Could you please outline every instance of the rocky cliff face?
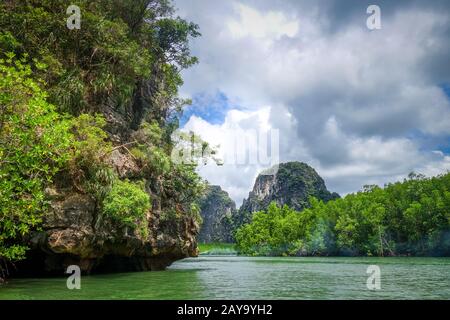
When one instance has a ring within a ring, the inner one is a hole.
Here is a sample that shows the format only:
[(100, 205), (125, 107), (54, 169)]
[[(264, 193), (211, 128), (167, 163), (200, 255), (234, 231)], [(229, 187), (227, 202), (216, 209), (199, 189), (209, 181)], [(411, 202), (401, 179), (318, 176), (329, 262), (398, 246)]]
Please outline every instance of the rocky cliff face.
[[(158, 202), (158, 195), (150, 192), (154, 200), (152, 210), (147, 213), (148, 229), (148, 235), (144, 236), (135, 230), (128, 230), (121, 228), (106, 220), (99, 211), (98, 205), (92, 195), (80, 192), (63, 177), (61, 177), (61, 184), (56, 184), (54, 188), (48, 188), (46, 192), (51, 203), (50, 210), (44, 216), (42, 231), (34, 232), (30, 239), (31, 248), (28, 259), (17, 264), (19, 273), (25, 275), (63, 275), (68, 265), (78, 265), (84, 273), (162, 270), (176, 260), (198, 255), (196, 237), (199, 227), (194, 218), (183, 215), (176, 218), (166, 216)], [(130, 156), (116, 151), (111, 156), (111, 164), (122, 178), (131, 178), (139, 173), (139, 167)]]
[(228, 243), (233, 242), (233, 238), (232, 234), (233, 228), (233, 219), (237, 212), (235, 203), (229, 196), (227, 192), (223, 191), (219, 186), (208, 186), (206, 194), (200, 201), (201, 214), (203, 221), (198, 238), (198, 241), (203, 243), (222, 242)]
[[(145, 191), (150, 195), (151, 207), (145, 215), (145, 232), (136, 228), (125, 228), (108, 219), (102, 211), (101, 204), (93, 192), (78, 182), (67, 172), (62, 172), (57, 176), (53, 185), (45, 190), (50, 206), (44, 214), (41, 230), (33, 232), (26, 241), (30, 248), (26, 260), (16, 263), (17, 269), (12, 275), (63, 275), (69, 265), (78, 265), (84, 273), (162, 270), (176, 260), (198, 256), (197, 238), (199, 226), (196, 218), (189, 213), (190, 199), (184, 202), (163, 184), (163, 178), (150, 170), (126, 148), (119, 147), (111, 152), (105, 160), (106, 165), (114, 172), (114, 176), (123, 181), (145, 181)], [(115, 145), (123, 145), (132, 140), (137, 131), (130, 129), (131, 124), (119, 118), (111, 118), (106, 114), (110, 128), (108, 139)], [(172, 181), (166, 179), (166, 185)]]
[[(177, 94), (182, 82), (181, 72), (198, 61), (190, 52), (189, 41), (200, 35), (197, 25), (174, 16), (175, 9), (170, 2), (144, 0), (127, 6), (128, 1), (81, 1), (80, 10), (90, 18), (79, 33), (55, 27), (65, 20), (67, 5), (64, 1), (3, 1), (0, 5), (1, 30), (9, 39), (0, 41), (2, 73), (8, 73), (16, 58), (22, 62), (17, 67), (17, 81), (5, 81), (1, 88), (2, 102), (1, 119), (30, 118), (36, 116), (36, 121), (11, 121), (0, 134), (12, 141), (21, 141), (23, 145), (16, 154), (6, 175), (11, 182), (12, 206), (0, 210), (0, 278), (3, 273), (3, 264), (15, 263), (18, 273), (62, 275), (68, 265), (77, 264), (84, 272), (151, 270), (162, 269), (175, 260), (197, 255), (198, 215), (193, 205), (201, 197), (202, 181), (191, 164), (187, 166), (173, 160), (172, 151), (180, 140), (171, 138), (177, 128), (179, 114), (186, 101)], [(54, 147), (51, 152), (39, 152), (28, 160), (29, 168), (16, 158), (30, 153), (32, 142), (42, 143), (36, 150)], [(26, 34), (16, 26), (24, 21), (40, 27), (27, 30)], [(5, 232), (3, 225), (21, 226)], [(22, 113), (31, 106), (32, 114), (22, 117)], [(50, 130), (52, 122), (58, 130)], [(58, 135), (65, 136), (59, 143)], [(17, 203), (25, 208), (14, 208)]]
[(332, 193), (328, 191), (323, 180), (313, 168), (304, 163), (296, 162), (288, 162), (272, 168), (266, 172), (259, 175), (256, 180), (252, 191), (249, 193), (249, 197), (245, 199), (239, 211), (239, 217), (238, 226), (251, 221), (251, 213), (258, 211), (265, 210), (271, 202), (275, 202), (279, 205), (287, 205), (297, 210), (301, 210), (309, 206), (308, 198), (311, 196), (324, 201), (328, 201), (339, 197), (338, 193)]
[[(45, 190), (49, 204), (48, 211), (44, 213), (41, 230), (33, 232), (27, 240), (30, 248), (26, 260), (16, 263), (17, 269), (13, 274), (22, 275), (63, 275), (69, 265), (78, 265), (84, 273), (161, 270), (177, 260), (198, 255), (197, 240), (199, 226), (196, 218), (188, 212), (191, 200), (183, 201), (166, 186), (172, 182), (148, 169), (148, 165), (137, 158), (126, 148), (117, 147), (106, 157), (105, 164), (120, 181), (145, 181), (145, 191), (150, 195), (151, 207), (146, 214), (144, 227), (145, 232), (136, 228), (129, 228), (117, 225), (102, 212), (101, 204), (93, 191), (86, 188), (86, 183), (75, 181), (72, 175), (67, 172), (59, 173), (53, 185)], [(108, 120), (108, 140), (117, 146), (126, 144), (133, 140), (138, 131), (132, 129), (131, 123), (119, 117), (109, 117), (106, 111), (105, 116)]]

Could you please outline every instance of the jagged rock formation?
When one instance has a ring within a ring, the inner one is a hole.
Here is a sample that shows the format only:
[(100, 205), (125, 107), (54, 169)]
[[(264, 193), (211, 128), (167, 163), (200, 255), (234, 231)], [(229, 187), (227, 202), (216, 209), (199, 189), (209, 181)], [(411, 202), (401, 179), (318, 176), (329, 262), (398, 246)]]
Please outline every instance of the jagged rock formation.
[[(183, 215), (175, 219), (166, 215), (157, 200), (153, 202), (153, 209), (147, 213), (148, 229), (148, 236), (144, 237), (135, 230), (128, 231), (123, 229), (103, 218), (95, 200), (91, 195), (81, 193), (62, 177), (61, 184), (46, 190), (48, 197), (51, 202), (51, 207), (44, 217), (42, 231), (33, 233), (30, 239), (31, 248), (28, 259), (17, 264), (20, 274), (27, 275), (45, 274), (50, 275), (63, 275), (68, 265), (78, 265), (82, 271), (87, 273), (158, 270), (162, 270), (176, 260), (198, 255), (196, 236), (198, 232), (199, 227), (194, 218)], [(139, 167), (129, 155), (113, 153), (110, 158), (120, 177), (131, 177), (138, 172)], [(150, 191), (155, 200), (159, 196)]]
[[(45, 190), (50, 204), (49, 210), (43, 216), (43, 222), (41, 230), (33, 232), (29, 237), (28, 242), (30, 249), (27, 255), (27, 259), (16, 264), (17, 268), (13, 273), (19, 275), (63, 275), (68, 265), (78, 265), (84, 273), (162, 270), (176, 260), (198, 256), (197, 239), (199, 225), (196, 218), (188, 213), (191, 200), (182, 201), (163, 184), (163, 178), (153, 173), (146, 163), (138, 159), (126, 148), (117, 148), (111, 152), (105, 162), (119, 179), (133, 181), (146, 181), (145, 188), (151, 199), (151, 208), (146, 215), (146, 236), (142, 235), (138, 229), (128, 229), (114, 223), (106, 217), (102, 211), (101, 205), (93, 192), (86, 189), (82, 180), (80, 186), (68, 172), (62, 172), (56, 177), (53, 185)], [(108, 119), (108, 140), (119, 146), (127, 143), (140, 133), (133, 129), (131, 122), (127, 122), (122, 118), (108, 118), (107, 108), (104, 116)]]
[(265, 172), (261, 173), (256, 180), (253, 189), (249, 194), (248, 198), (244, 200), (242, 205), (239, 210), (238, 219), (235, 221), (238, 226), (250, 222), (252, 213), (258, 211), (265, 210), (271, 202), (275, 202), (280, 205), (287, 205), (297, 210), (301, 210), (309, 206), (308, 198), (311, 196), (324, 201), (328, 201), (339, 197), (338, 193), (332, 193), (328, 191), (323, 180), (312, 167), (304, 163), (296, 162), (289, 162), (274, 167)]
[(200, 201), (201, 214), (203, 221), (198, 237), (198, 241), (203, 243), (222, 242), (230, 243), (233, 242), (233, 219), (237, 212), (235, 203), (229, 196), (227, 192), (223, 191), (220, 186), (208, 186), (205, 196)]

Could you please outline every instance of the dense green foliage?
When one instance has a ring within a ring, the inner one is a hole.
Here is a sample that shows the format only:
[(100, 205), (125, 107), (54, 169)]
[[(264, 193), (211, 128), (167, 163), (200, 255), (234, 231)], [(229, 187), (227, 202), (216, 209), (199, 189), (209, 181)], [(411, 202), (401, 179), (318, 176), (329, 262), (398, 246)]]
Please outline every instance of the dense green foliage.
[(118, 222), (121, 226), (135, 228), (139, 226), (145, 235), (147, 229), (145, 224), (146, 220), (146, 215), (149, 211), (151, 207), (150, 198), (148, 194), (143, 190), (143, 186), (135, 183), (131, 183), (128, 181), (122, 181), (118, 180), (113, 186), (103, 201), (103, 210), (104, 214), (111, 217), (114, 221)]
[[(173, 9), (168, 0), (80, 0), (69, 3), (64, 0), (5, 0), (0, 5), (0, 31), (11, 40), (3, 41), (9, 50), (13, 50), (19, 55), (26, 53), (33, 57), (37, 57), (49, 66), (48, 71), (40, 73), (46, 82), (51, 101), (61, 109), (74, 113), (90, 111), (101, 111), (106, 102), (122, 108), (128, 108), (137, 89), (136, 81), (146, 81), (156, 89), (160, 100), (167, 100), (158, 112), (151, 115), (164, 120), (165, 113), (174, 106), (178, 86), (182, 81), (177, 71), (196, 62), (195, 58), (190, 56), (187, 40), (191, 36), (198, 36), (197, 25), (172, 17)], [(69, 31), (66, 26), (67, 15), (66, 10), (70, 3), (80, 7), (82, 17), (80, 30)], [(158, 97), (146, 97), (152, 99)]]
[(246, 254), (259, 255), (373, 255), (381, 256), (390, 255), (450, 255), (450, 174), (427, 178), (413, 174), (405, 182), (390, 184), (384, 188), (373, 186), (366, 186), (363, 191), (326, 203), (311, 198), (311, 207), (301, 211), (296, 211), (286, 206), (280, 207), (273, 203), (266, 212), (258, 212), (254, 214), (252, 222), (239, 229), (236, 235), (239, 251)]
[(21, 241), (34, 229), (38, 227), (47, 206), (45, 188), (51, 185), (57, 173), (65, 168), (74, 175), (84, 166), (93, 167), (99, 160), (94, 156), (101, 152), (106, 152), (108, 144), (104, 142), (106, 134), (101, 128), (104, 121), (100, 116), (95, 117), (86, 114), (76, 117), (56, 113), (56, 107), (46, 101), (47, 95), (41, 88), (40, 83), (32, 78), (32, 72), (26, 58), (16, 59), (13, 53), (8, 53), (6, 59), (0, 59), (0, 202), (1, 206), (0, 225), (0, 256), (10, 260), (23, 259), (27, 247)]
[[(180, 71), (198, 61), (189, 54), (188, 38), (199, 36), (198, 26), (174, 16), (174, 10), (169, 0), (77, 0), (72, 3), (62, 0), (4, 0), (0, 4), (0, 108), (0, 263), (22, 259), (28, 246), (26, 237), (34, 230), (38, 230), (47, 209), (46, 188), (62, 184), (94, 198), (100, 213), (124, 224), (140, 223), (154, 201), (161, 212), (175, 212), (177, 216), (198, 216), (198, 208), (195, 204), (203, 189), (203, 183), (195, 171), (195, 164), (187, 165), (174, 163), (170, 156), (177, 141), (172, 140), (183, 105), (188, 102), (178, 97), (178, 88), (182, 83)], [(127, 181), (121, 180), (108, 158), (116, 150), (125, 153), (140, 165), (141, 171)], [(79, 5), (81, 12), (81, 30), (67, 30), (67, 10), (69, 4)]]
[(47, 102), (45, 94), (31, 77), (31, 69), (29, 65), (25, 64), (25, 60), (14, 60), (12, 53), (7, 60), (0, 59), (0, 231), (0, 255), (9, 259), (19, 259), (24, 257), (25, 247), (18, 244), (15, 240), (28, 234), (31, 229), (39, 225), (45, 204), (44, 188), (51, 182), (55, 174), (70, 158), (69, 148), (73, 137), (69, 134), (70, 121), (55, 112), (55, 107)]

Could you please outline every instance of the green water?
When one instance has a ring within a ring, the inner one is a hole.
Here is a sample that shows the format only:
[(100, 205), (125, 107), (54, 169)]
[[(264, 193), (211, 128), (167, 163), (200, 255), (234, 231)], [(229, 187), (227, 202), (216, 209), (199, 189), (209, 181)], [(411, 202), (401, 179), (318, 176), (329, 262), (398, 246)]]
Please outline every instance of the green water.
[[(0, 299), (450, 299), (450, 258), (260, 258), (204, 256), (199, 258), (186, 259), (175, 263), (166, 271), (85, 276), (81, 278), (81, 290), (67, 290), (65, 278), (39, 279), (14, 279), (5, 285), (0, 285)], [(368, 265), (379, 265), (381, 272), (381, 290), (369, 291), (366, 286), (367, 276), (366, 272)]]

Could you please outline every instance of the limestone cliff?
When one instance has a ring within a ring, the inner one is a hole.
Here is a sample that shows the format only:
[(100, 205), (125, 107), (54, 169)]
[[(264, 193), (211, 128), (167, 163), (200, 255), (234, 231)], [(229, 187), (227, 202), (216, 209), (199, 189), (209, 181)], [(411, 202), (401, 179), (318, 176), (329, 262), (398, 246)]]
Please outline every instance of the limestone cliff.
[(228, 243), (233, 242), (233, 237), (232, 233), (233, 229), (233, 219), (237, 212), (235, 203), (229, 196), (227, 192), (223, 191), (220, 186), (208, 186), (205, 196), (201, 199), (200, 204), (201, 214), (203, 221), (198, 238), (198, 241), (203, 243), (222, 242)]
[[(40, 230), (32, 232), (27, 241), (30, 248), (26, 260), (17, 263), (17, 273), (24, 275), (62, 275), (69, 265), (78, 265), (84, 273), (161, 270), (177, 260), (198, 255), (197, 242), (196, 238), (199, 230), (198, 220), (191, 212), (191, 205), (196, 199), (194, 193), (196, 177), (190, 182), (176, 170), (183, 170), (172, 165), (169, 171), (163, 172), (152, 162), (157, 160), (153, 147), (147, 145), (146, 127), (134, 129), (132, 121), (142, 122), (143, 118), (137, 118), (134, 105), (138, 102), (134, 101), (124, 114), (114, 113), (113, 108), (105, 107), (103, 114), (107, 121), (107, 139), (113, 146), (112, 151), (104, 157), (104, 169), (95, 172), (99, 175), (92, 179), (88, 170), (81, 169), (79, 179), (67, 170), (58, 173), (53, 184), (45, 190), (49, 204), (48, 211), (43, 214), (43, 223)], [(117, 181), (142, 182), (145, 190), (151, 200), (151, 207), (146, 214), (143, 229), (123, 227), (106, 216), (102, 209), (101, 197), (95, 188), (108, 189), (108, 174), (112, 174)], [(130, 148), (141, 145), (138, 156), (134, 155)]]
[[(84, 272), (151, 270), (162, 269), (177, 259), (197, 255), (198, 212), (195, 205), (201, 196), (203, 182), (191, 164), (186, 165), (171, 157), (180, 140), (174, 137), (182, 110), (188, 101), (179, 97), (178, 90), (182, 83), (182, 71), (197, 63), (198, 59), (191, 55), (189, 41), (200, 36), (198, 25), (174, 15), (176, 11), (171, 1), (159, 0), (137, 1), (80, 1), (77, 5), (83, 17), (80, 28), (66, 28), (67, 1), (1, 1), (0, 6), (0, 78), (16, 74), (17, 79), (0, 83), (0, 94), (7, 105), (0, 107), (2, 123), (7, 119), (6, 125), (0, 125), (0, 146), (5, 140), (18, 144), (20, 152), (11, 152), (8, 169), (0, 173), (1, 181), (8, 181), (10, 193), (0, 192), (0, 203), (10, 203), (0, 209), (0, 278), (6, 269), (22, 274), (50, 274), (63, 275), (68, 265), (79, 265)], [(27, 162), (23, 160), (35, 146), (36, 152)], [(18, 26), (24, 24), (32, 26), (25, 31)], [(0, 156), (5, 154), (0, 147)]]
[[(42, 231), (34, 232), (30, 238), (31, 249), (28, 259), (17, 264), (19, 274), (42, 275), (40, 274), (61, 275), (69, 265), (78, 265), (85, 273), (158, 270), (162, 270), (176, 260), (198, 255), (196, 236), (198, 232), (199, 226), (195, 219), (186, 215), (170, 216), (165, 212), (167, 208), (162, 207), (158, 194), (148, 190), (154, 200), (152, 210), (147, 213), (147, 219), (148, 236), (143, 236), (136, 230), (125, 230), (104, 218), (95, 199), (92, 195), (80, 192), (65, 177), (61, 177), (60, 183), (46, 190), (51, 204), (50, 209), (44, 216)], [(121, 178), (139, 176), (139, 167), (129, 155), (115, 151), (109, 159)]]
[(250, 222), (252, 213), (258, 211), (266, 209), (271, 202), (275, 202), (280, 205), (287, 205), (297, 210), (301, 210), (309, 206), (308, 198), (311, 196), (324, 201), (328, 201), (339, 197), (338, 193), (332, 193), (328, 191), (323, 180), (312, 167), (304, 163), (296, 162), (284, 163), (274, 167), (259, 175), (256, 180), (253, 189), (249, 194), (248, 198), (244, 200), (242, 205), (239, 210), (238, 220), (236, 222), (237, 225)]

